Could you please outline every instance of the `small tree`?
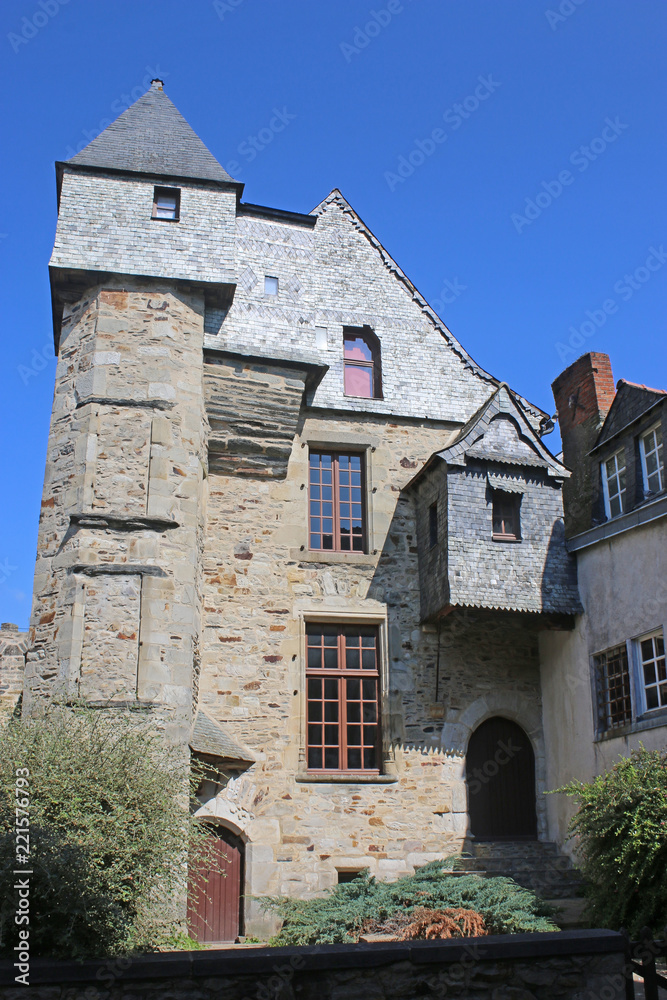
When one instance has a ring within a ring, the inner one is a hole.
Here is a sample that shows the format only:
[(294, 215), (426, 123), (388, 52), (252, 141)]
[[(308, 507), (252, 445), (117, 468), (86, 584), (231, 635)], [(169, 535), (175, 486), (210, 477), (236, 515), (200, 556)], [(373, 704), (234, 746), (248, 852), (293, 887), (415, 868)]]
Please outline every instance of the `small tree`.
[[(155, 946), (169, 917), (170, 903), (184, 899), (188, 857), (206, 850), (205, 828), (188, 815), (188, 762), (180, 748), (169, 747), (141, 713), (55, 707), (39, 719), (12, 719), (0, 730), (0, 950), (10, 955), (18, 937), (14, 916), (17, 907), (15, 822), (17, 802), (28, 802), (30, 846), (30, 946), (32, 955), (71, 958), (117, 954)], [(27, 784), (16, 780), (27, 774)]]
[(589, 914), (595, 925), (617, 929), (625, 927), (634, 935), (645, 925), (658, 932), (667, 924), (667, 750), (649, 751), (642, 747), (617, 762), (611, 770), (588, 783), (574, 781), (556, 791), (578, 797), (579, 807), (570, 824), (570, 837), (578, 837), (582, 871), (589, 885)]

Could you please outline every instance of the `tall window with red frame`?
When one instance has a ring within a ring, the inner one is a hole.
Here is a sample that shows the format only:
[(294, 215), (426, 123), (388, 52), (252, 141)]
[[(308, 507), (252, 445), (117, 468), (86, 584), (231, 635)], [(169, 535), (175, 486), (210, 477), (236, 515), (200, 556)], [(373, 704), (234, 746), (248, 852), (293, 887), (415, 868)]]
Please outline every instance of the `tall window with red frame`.
[(322, 452), (311, 452), (309, 460), (309, 548), (317, 550), (365, 552), (365, 527), (363, 485), (363, 455)]
[(313, 771), (367, 771), (379, 773), (380, 763), (379, 668), (378, 630), (374, 627), (320, 624), (307, 626), (307, 767)]
[(360, 328), (344, 328), (344, 395), (366, 398), (382, 398), (380, 343), (370, 327)]

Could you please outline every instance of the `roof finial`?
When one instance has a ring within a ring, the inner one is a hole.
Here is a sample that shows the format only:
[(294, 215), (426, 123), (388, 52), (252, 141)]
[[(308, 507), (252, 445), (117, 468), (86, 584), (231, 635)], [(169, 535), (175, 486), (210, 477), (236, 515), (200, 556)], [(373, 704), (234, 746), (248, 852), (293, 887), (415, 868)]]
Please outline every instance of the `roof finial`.
[(158, 89), (162, 90), (163, 88), (163, 80), (159, 79), (156, 78), (151, 81), (151, 89)]

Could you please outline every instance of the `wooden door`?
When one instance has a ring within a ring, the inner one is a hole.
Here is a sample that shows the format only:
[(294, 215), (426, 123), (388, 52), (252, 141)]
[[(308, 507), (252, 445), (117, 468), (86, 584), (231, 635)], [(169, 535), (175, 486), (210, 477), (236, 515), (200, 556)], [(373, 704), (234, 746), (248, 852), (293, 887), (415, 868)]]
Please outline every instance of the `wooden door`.
[(188, 901), (188, 926), (191, 937), (202, 943), (217, 943), (234, 941), (242, 931), (242, 899), (244, 879), (244, 846), (241, 839), (223, 827), (211, 827), (212, 855), (215, 860), (210, 866), (191, 866), (189, 874)]
[(505, 840), (536, 839), (535, 776), (534, 755), (530, 741), (522, 728), (510, 720), (500, 717), (492, 717), (480, 725), (470, 737), (466, 762), (466, 776), (471, 833), (478, 840)]

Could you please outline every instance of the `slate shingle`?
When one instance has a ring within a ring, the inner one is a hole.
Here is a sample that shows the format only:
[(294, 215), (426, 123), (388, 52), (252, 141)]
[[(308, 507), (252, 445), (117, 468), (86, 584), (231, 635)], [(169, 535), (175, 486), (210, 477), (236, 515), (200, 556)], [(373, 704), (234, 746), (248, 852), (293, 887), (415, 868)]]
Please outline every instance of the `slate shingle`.
[(90, 143), (67, 162), (74, 165), (104, 168), (169, 177), (236, 183), (210, 152), (164, 92), (161, 85), (153, 83), (150, 89)]

